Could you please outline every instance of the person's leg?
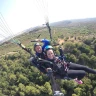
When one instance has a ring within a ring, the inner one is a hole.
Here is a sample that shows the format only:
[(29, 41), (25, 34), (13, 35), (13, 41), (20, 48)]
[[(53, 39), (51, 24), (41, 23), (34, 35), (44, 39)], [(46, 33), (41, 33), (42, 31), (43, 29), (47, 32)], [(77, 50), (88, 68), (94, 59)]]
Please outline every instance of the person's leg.
[(73, 79), (78, 78), (78, 80), (81, 80), (86, 74), (86, 72), (82, 70), (68, 70), (67, 73), (68, 77)]
[(73, 63), (69, 63), (68, 65), (69, 69), (78, 70), (83, 70), (89, 73), (96, 74), (96, 70), (89, 68), (86, 66), (78, 64)]

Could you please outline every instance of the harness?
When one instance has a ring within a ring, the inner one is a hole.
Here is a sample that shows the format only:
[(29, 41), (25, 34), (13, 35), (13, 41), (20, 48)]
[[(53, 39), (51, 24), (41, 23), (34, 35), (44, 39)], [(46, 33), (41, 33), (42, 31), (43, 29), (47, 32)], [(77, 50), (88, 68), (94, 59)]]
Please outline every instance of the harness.
[(59, 71), (61, 75), (66, 74), (68, 70), (69, 70), (68, 65), (65, 61), (59, 60), (61, 59), (56, 58), (54, 62), (55, 62), (55, 65), (53, 66), (57, 66), (57, 71)]
[[(53, 67), (53, 63), (47, 60), (42, 59), (37, 57), (36, 59), (36, 57), (32, 60), (32, 64), (33, 62), (35, 66), (41, 71), (44, 71), (42, 70), (46, 71), (47, 68), (52, 68)], [(44, 73), (46, 73), (45, 71)]]

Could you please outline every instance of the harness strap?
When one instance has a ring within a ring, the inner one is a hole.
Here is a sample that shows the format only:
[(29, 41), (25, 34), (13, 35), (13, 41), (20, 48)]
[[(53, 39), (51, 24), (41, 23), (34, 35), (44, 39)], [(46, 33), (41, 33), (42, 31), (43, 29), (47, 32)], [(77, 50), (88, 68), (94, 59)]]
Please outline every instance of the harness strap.
[(55, 60), (56, 65), (58, 63), (65, 66), (64, 67), (65, 72), (67, 72), (69, 70), (68, 65), (66, 62), (61, 62), (63, 61), (57, 58)]

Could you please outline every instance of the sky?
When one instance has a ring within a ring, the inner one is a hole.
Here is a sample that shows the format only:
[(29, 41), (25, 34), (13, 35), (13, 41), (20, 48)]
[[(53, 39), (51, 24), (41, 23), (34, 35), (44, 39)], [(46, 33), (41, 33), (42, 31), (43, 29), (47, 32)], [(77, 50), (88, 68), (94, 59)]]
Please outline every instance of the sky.
[[(92, 18), (96, 17), (96, 11), (95, 13), (96, 7), (96, 0), (0, 0), (0, 40), (8, 36), (9, 35), (16, 34), (22, 31), (31, 27), (37, 26), (40, 25), (45, 24), (46, 20), (49, 20), (49, 23), (65, 20), (75, 19), (88, 18)], [(4, 23), (2, 23), (2, 20), (5, 21), (8, 26), (8, 28), (6, 27)], [(48, 17), (50, 19), (45, 19)], [(7, 30), (9, 28), (12, 30)], [(4, 19), (1, 19), (2, 18)]]

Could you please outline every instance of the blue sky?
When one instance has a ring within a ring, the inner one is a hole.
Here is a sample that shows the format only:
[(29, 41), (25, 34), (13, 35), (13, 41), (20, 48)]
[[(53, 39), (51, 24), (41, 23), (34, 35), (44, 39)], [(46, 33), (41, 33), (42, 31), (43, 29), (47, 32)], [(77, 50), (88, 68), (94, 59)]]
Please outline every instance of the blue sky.
[[(96, 17), (96, 11), (95, 13), (96, 7), (96, 0), (0, 0), (0, 13), (2, 14), (8, 25), (14, 34), (15, 34), (24, 30), (28, 28), (33, 27), (39, 25), (41, 25), (45, 23), (45, 19), (44, 19), (47, 15), (49, 18), (49, 22), (54, 22), (63, 20), (76, 19), (83, 18), (87, 18)], [(3, 33), (1, 29), (0, 31), (0, 34), (2, 34), (6, 36), (11, 34), (10, 33), (10, 31), (7, 35)], [(4, 38), (4, 36), (1, 36), (0, 35), (0, 39)], [(44, 6), (45, 4), (45, 8)]]

